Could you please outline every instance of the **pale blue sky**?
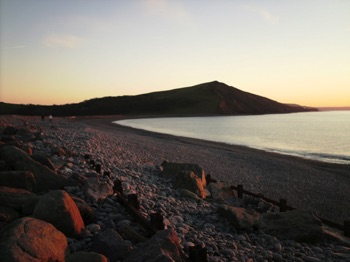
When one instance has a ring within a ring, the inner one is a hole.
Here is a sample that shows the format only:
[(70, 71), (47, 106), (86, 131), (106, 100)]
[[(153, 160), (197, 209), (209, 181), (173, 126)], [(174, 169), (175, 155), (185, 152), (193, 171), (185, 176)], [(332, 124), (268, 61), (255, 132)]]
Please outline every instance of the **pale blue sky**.
[(73, 103), (96, 97), (138, 94), (190, 86), (209, 81), (217, 80), (245, 91), (268, 97), (281, 102), (315, 106), (350, 106), (350, 0), (319, 0), (273, 1), (195, 0), (177, 1), (165, 0), (123, 1), (101, 0), (0, 0), (1, 6), (0, 101), (13, 103), (58, 104)]

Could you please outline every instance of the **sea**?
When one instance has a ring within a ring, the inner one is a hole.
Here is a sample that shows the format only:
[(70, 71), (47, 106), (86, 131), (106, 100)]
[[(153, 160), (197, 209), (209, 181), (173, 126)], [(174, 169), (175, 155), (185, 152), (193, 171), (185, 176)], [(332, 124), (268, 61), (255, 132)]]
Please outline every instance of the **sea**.
[(156, 132), (229, 144), (245, 146), (266, 151), (289, 155), (326, 162), (344, 164), (350, 164), (350, 111), (320, 111), (318, 112), (310, 112), (283, 114), (251, 115), (237, 116), (182, 117), (131, 119), (116, 121), (114, 123), (130, 127)]

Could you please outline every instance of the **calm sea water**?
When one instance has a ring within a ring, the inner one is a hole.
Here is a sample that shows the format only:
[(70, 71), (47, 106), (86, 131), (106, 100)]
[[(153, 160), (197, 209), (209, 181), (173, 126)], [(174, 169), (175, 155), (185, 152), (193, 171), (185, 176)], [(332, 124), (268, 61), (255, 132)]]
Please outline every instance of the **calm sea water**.
[(268, 151), (314, 159), (321, 161), (337, 163), (350, 164), (350, 111), (329, 111), (325, 112), (318, 112), (248, 116), (226, 116), (204, 117), (185, 117), (163, 118), (141, 119), (133, 119), (117, 121), (115, 123), (135, 128), (147, 130), (156, 132), (220, 142), (237, 145), (241, 145), (263, 150)]

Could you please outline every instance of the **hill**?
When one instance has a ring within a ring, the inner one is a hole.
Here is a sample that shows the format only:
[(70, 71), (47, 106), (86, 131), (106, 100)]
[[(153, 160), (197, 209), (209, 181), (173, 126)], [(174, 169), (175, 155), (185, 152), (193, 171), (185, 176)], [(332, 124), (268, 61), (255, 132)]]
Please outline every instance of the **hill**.
[(283, 104), (267, 98), (249, 93), (216, 81), (214, 81), (193, 86), (132, 96), (126, 96), (95, 98), (80, 103), (72, 104), (47, 106), (35, 105), (19, 105), (0, 103), (0, 114), (41, 115), (69, 116), (76, 115), (110, 115), (114, 114), (137, 115), (232, 115), (255, 114), (292, 113), (293, 112), (317, 111), (317, 109), (308, 108), (296, 105), (291, 105)]

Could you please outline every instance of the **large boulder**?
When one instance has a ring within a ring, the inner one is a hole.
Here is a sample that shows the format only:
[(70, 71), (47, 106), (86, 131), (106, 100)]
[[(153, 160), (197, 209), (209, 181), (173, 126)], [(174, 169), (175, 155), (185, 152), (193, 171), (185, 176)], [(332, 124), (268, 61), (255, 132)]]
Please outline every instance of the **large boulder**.
[(131, 242), (123, 239), (118, 232), (112, 229), (110, 229), (101, 232), (95, 236), (92, 244), (91, 251), (105, 255), (110, 261), (122, 260), (126, 258), (133, 248), (133, 246)]
[(99, 181), (101, 180), (97, 177), (89, 177), (85, 182), (82, 188), (82, 190), (87, 199), (89, 199), (94, 202), (96, 202), (99, 200), (103, 200), (105, 199), (113, 194), (113, 187), (109, 184), (105, 182)]
[(47, 167), (33, 160), (28, 154), (16, 147), (12, 146), (3, 146), (0, 150), (0, 158), (4, 160), (8, 166), (10, 166), (12, 170), (23, 171), (29, 171), (33, 173), (37, 184), (37, 192), (45, 192), (51, 189), (59, 189), (65, 186), (72, 185), (72, 181), (65, 178), (65, 177), (54, 172)]
[(201, 181), (204, 187), (206, 186), (206, 180), (205, 173), (202, 167), (201, 168), (198, 164), (186, 163), (177, 163), (164, 161), (162, 164), (162, 175), (170, 178), (175, 179), (178, 173), (182, 171), (190, 171), (194, 173)]
[(122, 261), (127, 262), (166, 262), (175, 261), (180, 262), (185, 261), (185, 259), (180, 246), (178, 237), (174, 229), (168, 229), (166, 230), (158, 231), (152, 238), (142, 243), (138, 244), (136, 249), (133, 250), (127, 258)]
[(229, 203), (232, 198), (236, 196), (234, 192), (231, 188), (231, 186), (224, 182), (218, 182), (214, 183), (209, 183), (207, 187), (207, 191), (208, 189), (210, 193), (212, 199), (218, 202), (225, 202)]
[(43, 220), (52, 224), (59, 230), (69, 237), (76, 237), (80, 235), (82, 231), (85, 227), (82, 217), (77, 206), (71, 197), (65, 191), (59, 190), (55, 190), (49, 192), (42, 196), (35, 207), (33, 214), (33, 217)]
[(36, 134), (29, 129), (24, 127), (25, 128), (19, 128), (16, 133), (16, 138), (17, 136), (19, 140), (25, 142), (31, 142), (37, 140), (37, 138)]
[(19, 189), (7, 187), (0, 187), (0, 205), (6, 207), (10, 208), (15, 210), (23, 215), (31, 215), (37, 202), (39, 201), (40, 197), (36, 195), (29, 191), (23, 189)]
[(83, 220), (85, 225), (87, 225), (96, 222), (96, 218), (95, 213), (93, 208), (85, 202), (86, 201), (74, 195), (71, 195), (70, 193), (70, 195), (74, 201), (78, 208)]
[(56, 170), (55, 166), (51, 160), (47, 157), (45, 153), (41, 152), (35, 152), (31, 157), (32, 159), (47, 167), (51, 170), (55, 172), (56, 172)]
[(277, 237), (282, 239), (286, 239), (293, 240), (301, 242), (314, 242), (319, 241), (322, 237), (324, 233), (322, 223), (311, 211), (301, 210), (295, 210), (291, 211), (278, 213), (267, 213), (262, 215), (259, 224), (260, 229), (266, 233)]
[(25, 217), (16, 220), (2, 229), (0, 236), (0, 255), (1, 261), (14, 261), (18, 262), (37, 261), (65, 261), (65, 257), (68, 252), (68, 245), (67, 238), (59, 231), (55, 227), (48, 223), (34, 218)]
[(180, 171), (175, 178), (173, 184), (174, 184), (174, 188), (177, 188), (186, 189), (198, 195), (199, 197), (204, 198), (206, 197), (206, 192), (202, 183), (201, 179), (199, 179), (197, 175), (191, 171)]
[(219, 214), (227, 219), (235, 229), (246, 230), (251, 230), (255, 228), (258, 224), (258, 223), (260, 216), (257, 212), (251, 209), (247, 209), (240, 207), (234, 207), (226, 205), (222, 205), (218, 207), (218, 212)]
[(0, 186), (10, 187), (28, 190), (28, 191), (35, 192), (37, 188), (37, 184), (33, 173), (32, 172), (24, 171), (2, 171), (4, 172), (0, 172)]

